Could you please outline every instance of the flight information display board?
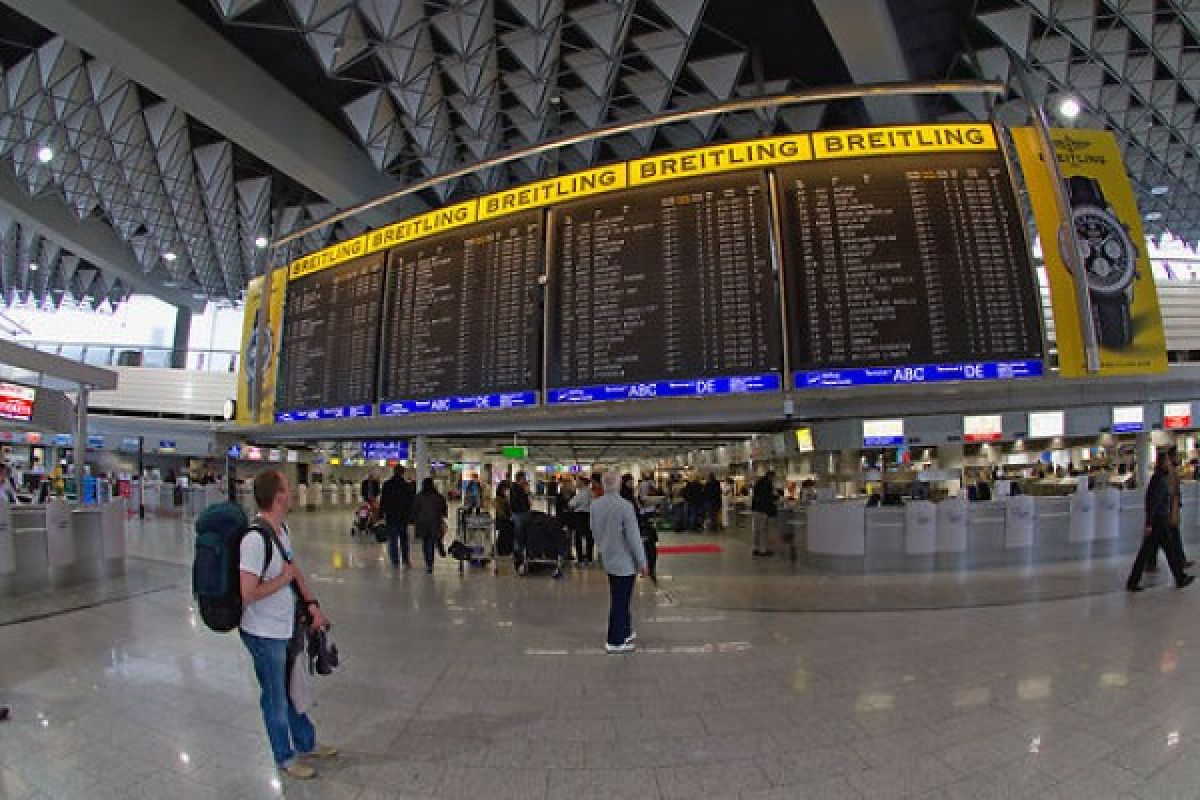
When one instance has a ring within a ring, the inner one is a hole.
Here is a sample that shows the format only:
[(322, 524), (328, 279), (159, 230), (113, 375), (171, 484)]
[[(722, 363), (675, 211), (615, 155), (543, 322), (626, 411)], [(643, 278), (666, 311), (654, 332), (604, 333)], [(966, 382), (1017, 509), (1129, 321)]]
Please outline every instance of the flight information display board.
[(378, 253), (291, 280), (288, 284), (277, 385), (276, 418), (279, 422), (371, 416), (375, 392), (378, 340), (384, 282), (384, 256)]
[(548, 403), (559, 403), (767, 391), (781, 388), (781, 362), (776, 294), (770, 255), (768, 187), (763, 173), (755, 172), (683, 181), (586, 200), (555, 210), (547, 351)]
[(1042, 352), (1037, 289), (1006, 164), (999, 150), (973, 152), (834, 159), (778, 169), (783, 211), (782, 227), (788, 301), (790, 357), (795, 388), (1029, 377), (1042, 375)]
[(543, 271), (544, 236), (540, 210), (506, 217), (498, 221), (396, 247), (389, 254), (389, 287), (383, 351), (381, 415), (392, 416), (424, 412), (519, 407), (536, 404), (542, 318), (538, 280)]

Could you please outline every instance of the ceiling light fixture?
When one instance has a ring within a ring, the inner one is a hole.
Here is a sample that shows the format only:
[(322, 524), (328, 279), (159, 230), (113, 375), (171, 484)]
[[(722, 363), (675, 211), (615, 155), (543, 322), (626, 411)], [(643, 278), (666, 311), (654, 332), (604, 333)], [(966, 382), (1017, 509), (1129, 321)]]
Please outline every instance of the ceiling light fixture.
[(1061, 101), (1058, 109), (1061, 116), (1067, 119), (1074, 119), (1082, 112), (1082, 106), (1079, 100), (1072, 96), (1068, 96)]
[(37, 152), (37, 158), (42, 164), (49, 163), (54, 157), (54, 150), (49, 146), (43, 145)]
[(1159, 185), (1151, 188), (1150, 191), (1152, 195), (1159, 196), (1166, 195), (1169, 191), (1169, 187), (1165, 185)]
[(263, 249), (267, 247), (269, 243), (269, 239), (265, 236), (258, 236), (254, 242), (255, 246), (259, 249)]
[(163, 255), (163, 259), (168, 262), (173, 262), (177, 259), (177, 255), (173, 252), (165, 252)]

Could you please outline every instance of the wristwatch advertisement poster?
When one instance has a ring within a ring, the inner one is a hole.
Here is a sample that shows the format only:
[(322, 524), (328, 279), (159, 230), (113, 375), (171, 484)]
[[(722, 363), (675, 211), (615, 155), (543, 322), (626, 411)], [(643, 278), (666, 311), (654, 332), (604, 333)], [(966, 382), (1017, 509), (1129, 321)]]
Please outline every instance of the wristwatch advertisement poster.
[[(273, 419), (280, 332), (287, 279), (285, 270), (279, 270), (273, 275), (270, 303), (263, 305), (264, 277), (259, 276), (249, 282), (246, 292), (241, 343), (236, 406), (236, 421), (240, 424), (270, 423)], [(259, 347), (259, 327), (260, 315), (268, 313), (265, 331), (267, 337), (263, 347)], [(264, 363), (260, 387), (255, 387), (255, 367), (261, 350)]]
[(1099, 346), (1101, 375), (1125, 375), (1163, 372), (1167, 367), (1165, 342), (1157, 294), (1136, 201), (1116, 139), (1108, 130), (1056, 129), (1051, 132), (1070, 207), (1071, 230), (1060, 236), (1061, 223), (1048, 170), (1042, 161), (1034, 129), (1018, 128), (1013, 133), (1040, 236), (1053, 307), (1060, 373), (1064, 377), (1086, 375), (1086, 362), (1074, 276), (1059, 250), (1059, 243), (1074, 240), (1080, 265), (1086, 279), (1089, 312)]

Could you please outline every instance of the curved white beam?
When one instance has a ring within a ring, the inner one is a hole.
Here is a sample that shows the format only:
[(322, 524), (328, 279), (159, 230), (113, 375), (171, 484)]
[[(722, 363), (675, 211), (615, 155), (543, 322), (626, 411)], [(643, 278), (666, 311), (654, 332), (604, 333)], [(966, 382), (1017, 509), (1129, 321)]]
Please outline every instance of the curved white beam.
[[(374, 167), (366, 152), (176, 0), (5, 0), (6, 4), (128, 76), (337, 206), (348, 207), (393, 191), (400, 184)], [(393, 222), (394, 212), (379, 210), (363, 216), (369, 226)]]

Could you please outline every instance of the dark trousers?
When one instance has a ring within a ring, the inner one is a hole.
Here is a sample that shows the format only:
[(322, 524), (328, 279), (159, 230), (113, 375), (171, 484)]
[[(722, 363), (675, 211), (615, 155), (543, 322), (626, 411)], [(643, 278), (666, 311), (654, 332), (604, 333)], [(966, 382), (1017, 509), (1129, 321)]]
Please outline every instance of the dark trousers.
[(402, 562), (406, 566), (410, 565), (408, 531), (408, 522), (406, 518), (396, 521), (389, 520), (387, 524), (388, 546), (388, 552), (391, 563), (395, 568)]
[(657, 550), (657, 541), (644, 538), (642, 540), (647, 562), (647, 570), (650, 577), (656, 580), (656, 567), (658, 551)]
[(1167, 517), (1163, 516), (1153, 519), (1150, 533), (1144, 537), (1127, 582), (1127, 587), (1137, 587), (1140, 583), (1143, 571), (1160, 548), (1165, 554), (1177, 587), (1184, 577), (1184, 563), (1181, 551), (1175, 547), (1171, 540), (1171, 526)]
[(621, 576), (609, 574), (608, 578), (610, 590), (610, 609), (608, 622), (607, 643), (611, 645), (623, 645), (632, 632), (631, 609), (631, 599), (636, 576), (632, 575)]
[(571, 512), (571, 522), (574, 537), (574, 544), (577, 561), (592, 561), (594, 556), (594, 538), (590, 528), (590, 512)]
[[(1187, 558), (1183, 548), (1180, 529), (1176, 526), (1170, 526), (1168, 537), (1168, 542), (1176, 551), (1179, 555), (1181, 562), (1186, 564)], [(1147, 570), (1153, 571), (1157, 569), (1159, 545), (1155, 544), (1149, 557), (1146, 564)]]
[(433, 527), (417, 526), (416, 536), (421, 539), (424, 558), (427, 570), (432, 570), (434, 565), (435, 550), (440, 539), (440, 526)]

